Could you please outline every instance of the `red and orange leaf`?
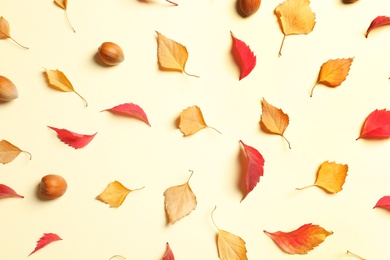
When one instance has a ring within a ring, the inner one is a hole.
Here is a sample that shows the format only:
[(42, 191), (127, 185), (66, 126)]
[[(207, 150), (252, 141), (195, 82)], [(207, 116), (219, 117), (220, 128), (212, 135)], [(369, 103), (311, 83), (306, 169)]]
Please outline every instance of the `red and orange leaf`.
[(56, 132), (59, 139), (66, 144), (76, 149), (82, 148), (84, 147), (90, 143), (97, 133), (91, 135), (79, 134), (65, 129), (61, 129), (49, 126), (48, 127)]
[(126, 103), (119, 105), (112, 107), (113, 108), (102, 110), (104, 111), (108, 111), (114, 114), (137, 118), (138, 119), (142, 121), (148, 125), (151, 126), (148, 120), (148, 118), (146, 114), (143, 109), (139, 106), (135, 104), (131, 103)]
[(363, 125), (360, 136), (355, 140), (362, 138), (368, 139), (373, 138), (371, 139), (380, 138), (386, 138), (390, 137), (390, 111), (385, 109), (380, 110), (376, 109), (368, 115)]
[(380, 207), (378, 208), (383, 208), (390, 211), (390, 196), (384, 196), (380, 199), (379, 199), (374, 207), (375, 208)]
[(62, 240), (57, 234), (51, 233), (45, 233), (37, 242), (36, 248), (28, 255), (30, 255), (41, 249), (51, 243), (55, 241)]
[(0, 184), (0, 199), (10, 197), (24, 198), (24, 196), (20, 195), (17, 193), (11, 188), (3, 184)]
[(240, 69), (240, 75), (239, 80), (243, 79), (244, 78), (249, 75), (249, 74), (254, 68), (256, 64), (256, 57), (249, 47), (249, 46), (245, 44), (246, 43), (238, 39), (234, 36), (232, 32), (231, 31), (231, 35), (233, 40), (233, 44), (232, 49), (231, 51), (235, 61), (238, 65)]
[(264, 162), (265, 162), (263, 157), (258, 150), (250, 146), (245, 144), (242, 140), (238, 141), (241, 143), (244, 148), (247, 159), (247, 169), (245, 178), (246, 188), (246, 193), (244, 194), (244, 198), (254, 189), (259, 181), (260, 181), (260, 177), (263, 176), (264, 170)]
[(378, 16), (372, 21), (366, 32), (365, 38), (366, 36), (366, 39), (371, 31), (372, 30), (379, 27), (387, 25), (390, 25), (390, 17), (384, 16)]
[(306, 254), (320, 244), (325, 240), (327, 236), (328, 236), (334, 233), (332, 231), (328, 231), (318, 225), (313, 225), (310, 223), (304, 225), (293, 231), (289, 232), (278, 231), (273, 233), (264, 230), (265, 233), (270, 236), (273, 240), (280, 248), (280, 249), (289, 254)]
[(174, 254), (173, 253), (170, 247), (168, 242), (166, 242), (166, 251), (162, 259), (163, 260), (175, 260)]

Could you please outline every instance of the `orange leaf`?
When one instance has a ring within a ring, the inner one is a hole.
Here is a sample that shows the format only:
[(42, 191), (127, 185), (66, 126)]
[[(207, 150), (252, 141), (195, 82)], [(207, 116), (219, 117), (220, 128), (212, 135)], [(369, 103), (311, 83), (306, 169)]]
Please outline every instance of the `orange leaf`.
[(340, 164), (334, 162), (330, 162), (326, 161), (321, 164), (317, 174), (317, 178), (314, 184), (301, 188), (297, 189), (300, 190), (308, 187), (315, 186), (319, 187), (330, 193), (336, 193), (342, 190), (342, 187), (345, 182), (346, 177), (348, 169), (348, 165)]
[(289, 254), (305, 254), (309, 251), (313, 249), (320, 244), (325, 240), (327, 236), (328, 236), (334, 233), (332, 231), (328, 231), (317, 225), (313, 225), (311, 224), (306, 224), (293, 231), (289, 232), (285, 232), (279, 231), (272, 233), (264, 230), (264, 232), (270, 236), (273, 240), (280, 248), (280, 249)]
[(313, 87), (311, 91), (310, 96), (312, 96), (313, 92), (314, 89), (317, 84), (323, 84), (329, 87), (336, 87), (340, 85), (346, 78), (349, 72), (350, 68), (351, 65), (354, 59), (355, 58), (350, 58), (346, 59), (341, 59), (329, 60), (322, 65), (320, 71), (318, 79), (318, 82)]
[[(97, 196), (97, 199), (105, 203), (110, 205), (110, 207), (112, 207), (116, 208), (122, 205), (127, 196), (130, 192), (134, 191), (127, 188), (117, 181), (113, 181), (115, 182), (111, 182), (101, 194)], [(141, 188), (139, 189), (134, 189), (137, 190), (143, 189)]]
[(185, 71), (185, 67), (188, 57), (188, 53), (186, 47), (179, 43), (171, 39), (170, 39), (158, 32), (157, 32), (157, 38), (158, 48), (157, 52), (159, 67), (163, 70), (183, 72), (190, 76), (199, 77), (194, 75), (189, 74)]
[(280, 25), (284, 35), (280, 48), (279, 52), (279, 56), (282, 56), (281, 51), (284, 43), (285, 37), (289, 35), (306, 34), (310, 33), (313, 29), (315, 25), (315, 15), (310, 8), (310, 0), (287, 0), (280, 4), (276, 7), (275, 12), (279, 20)]
[(173, 224), (177, 221), (188, 215), (196, 208), (197, 204), (196, 197), (191, 188), (189, 184), (189, 181), (193, 173), (192, 171), (190, 176), (186, 183), (168, 188), (164, 193), (165, 199), (164, 203), (166, 212), (167, 213), (168, 223)]
[(74, 33), (75, 31), (75, 30), (71, 24), (68, 17), (67, 10), (67, 5), (68, 1), (66, 0), (54, 0), (54, 2), (58, 7), (62, 8), (65, 12), (66, 18), (68, 23), (70, 27), (73, 31)]
[(9, 142), (5, 140), (1, 140), (0, 143), (0, 163), (6, 164), (14, 160), (21, 152), (25, 152), (29, 154), (30, 156), (30, 161), (32, 157), (30, 153), (22, 150), (17, 147)]
[(284, 137), (284, 133), (289, 123), (289, 118), (287, 114), (285, 114), (282, 110), (275, 107), (270, 104), (263, 98), (261, 101), (262, 109), (262, 113), (260, 121), (260, 125), (263, 131), (268, 132), (266, 133), (276, 134), (282, 136), (288, 143), (290, 150), (291, 148), (289, 141)]
[(16, 41), (10, 36), (10, 27), (8, 22), (5, 18), (1, 16), (0, 19), (0, 39), (10, 39), (16, 43), (18, 45), (23, 48), (28, 49), (28, 47), (26, 47), (20, 44)]
[(179, 124), (179, 128), (180, 130), (183, 134), (185, 136), (191, 135), (197, 132), (202, 129), (207, 127), (211, 128), (220, 133), (219, 131), (214, 128), (207, 126), (207, 125), (204, 120), (203, 115), (199, 107), (197, 106), (192, 106), (184, 110), (180, 113)]

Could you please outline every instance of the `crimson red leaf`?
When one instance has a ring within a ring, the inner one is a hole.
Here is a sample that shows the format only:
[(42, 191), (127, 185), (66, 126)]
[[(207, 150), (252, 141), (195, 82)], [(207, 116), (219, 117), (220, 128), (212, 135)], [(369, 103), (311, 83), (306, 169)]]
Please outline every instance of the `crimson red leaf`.
[(248, 45), (247, 45), (242, 41), (238, 39), (234, 36), (232, 32), (231, 31), (232, 40), (233, 38), (232, 54), (234, 58), (240, 69), (240, 80), (246, 77), (254, 68), (256, 64), (256, 57), (249, 47)]
[(378, 16), (373, 20), (367, 30), (365, 37), (367, 38), (370, 31), (376, 28), (386, 25), (390, 25), (390, 17), (384, 16)]
[(29, 255), (30, 255), (41, 249), (52, 242), (60, 240), (63, 240), (59, 236), (53, 233), (45, 233), (37, 242), (37, 244), (35, 248)]
[(65, 129), (61, 129), (49, 126), (47, 126), (51, 129), (57, 132), (57, 135), (59, 139), (63, 142), (76, 149), (84, 147), (89, 143), (90, 143), (97, 133), (91, 135), (87, 135), (75, 133)]
[(243, 146), (246, 154), (248, 164), (247, 166), (247, 170), (245, 178), (246, 188), (246, 193), (244, 194), (244, 198), (252, 191), (260, 180), (260, 177), (263, 176), (264, 170), (264, 162), (265, 162), (263, 157), (259, 152), (259, 151), (252, 147), (245, 144), (240, 140), (240, 142)]
[(168, 241), (166, 244), (166, 251), (162, 259), (163, 260), (175, 260), (174, 254), (173, 253), (170, 247)]
[(386, 209), (390, 211), (390, 196), (385, 196), (378, 200), (378, 201), (374, 207), (375, 208), (377, 207)]
[(127, 103), (116, 106), (112, 107), (113, 108), (102, 110), (111, 112), (115, 114), (127, 116), (136, 118), (142, 121), (148, 125), (151, 126), (149, 122), (146, 114), (142, 108), (135, 104), (131, 103)]
[(0, 184), (0, 200), (1, 198), (12, 197), (16, 197), (23, 198), (25, 197), (18, 194), (11, 188), (3, 184)]
[(380, 110), (376, 110), (369, 114), (369, 115), (366, 119), (362, 128), (361, 135), (356, 139), (365, 138), (386, 138), (390, 137), (390, 111), (385, 110), (387, 109), (384, 109)]

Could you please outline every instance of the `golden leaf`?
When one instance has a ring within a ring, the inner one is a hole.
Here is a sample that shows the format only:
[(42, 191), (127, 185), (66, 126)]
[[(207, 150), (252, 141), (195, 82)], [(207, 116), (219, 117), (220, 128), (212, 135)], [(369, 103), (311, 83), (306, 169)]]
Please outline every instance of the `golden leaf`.
[(10, 27), (8, 22), (5, 18), (1, 16), (0, 19), (0, 39), (10, 39), (16, 43), (18, 45), (23, 48), (27, 49), (29, 48), (22, 45), (13, 39), (10, 35)]
[(180, 120), (179, 124), (179, 128), (180, 130), (183, 134), (185, 136), (191, 135), (195, 133), (204, 128), (208, 127), (220, 133), (219, 131), (212, 127), (207, 126), (207, 125), (204, 120), (203, 115), (199, 107), (197, 106), (191, 106), (193, 107), (189, 107), (181, 112), (179, 120)]
[(12, 161), (22, 152), (28, 153), (30, 156), (30, 161), (32, 157), (32, 156), (29, 152), (25, 151), (22, 150), (17, 147), (9, 142), (5, 140), (1, 140), (0, 143), (0, 163), (6, 164)]
[(87, 102), (79, 93), (75, 91), (71, 83), (63, 72), (58, 70), (45, 70), (45, 75), (46, 75), (49, 82), (49, 86), (53, 88), (54, 89), (65, 92), (73, 92), (77, 94), (84, 102), (85, 106), (89, 106)]
[(158, 51), (157, 49), (158, 57), (158, 61), (160, 69), (164, 70), (173, 71), (183, 72), (190, 76), (199, 77), (194, 75), (189, 74), (185, 71), (185, 67), (188, 57), (188, 53), (186, 47), (179, 43), (171, 39), (170, 39), (156, 31), (157, 35)]
[(188, 215), (196, 208), (197, 204), (196, 197), (191, 188), (189, 184), (189, 181), (193, 173), (192, 171), (190, 176), (186, 183), (168, 188), (164, 193), (165, 199), (164, 203), (166, 212), (167, 213), (168, 223), (173, 224), (177, 221)]
[(280, 4), (276, 7), (275, 12), (279, 20), (284, 36), (280, 48), (279, 52), (279, 56), (281, 56), (281, 51), (284, 43), (285, 37), (289, 35), (306, 34), (310, 33), (313, 29), (315, 25), (315, 15), (310, 8), (310, 0), (287, 0)]
[(312, 96), (313, 92), (314, 89), (317, 84), (323, 84), (329, 87), (336, 87), (340, 85), (346, 78), (349, 72), (350, 68), (351, 65), (354, 59), (355, 58), (349, 58), (347, 59), (341, 59), (329, 60), (322, 65), (320, 71), (317, 83), (314, 85), (311, 91), (310, 96)]
[(283, 112), (282, 110), (275, 107), (270, 104), (263, 98), (261, 102), (262, 108), (262, 113), (260, 121), (260, 125), (263, 130), (264, 131), (268, 133), (275, 134), (282, 136), (287, 142), (288, 143), (290, 150), (291, 148), (289, 141), (285, 138), (284, 133), (289, 123), (289, 119), (288, 115)]
[(61, 8), (65, 11), (65, 15), (68, 23), (70, 27), (73, 31), (74, 33), (75, 31), (75, 30), (71, 24), (69, 19), (68, 16), (67, 11), (67, 7), (68, 1), (66, 0), (54, 0), (54, 2), (57, 6)]
[(122, 205), (128, 194), (133, 191), (142, 189), (143, 188), (132, 190), (128, 189), (119, 182), (115, 181), (110, 183), (102, 193), (95, 198), (105, 203), (110, 205), (110, 207), (112, 207), (116, 208)]

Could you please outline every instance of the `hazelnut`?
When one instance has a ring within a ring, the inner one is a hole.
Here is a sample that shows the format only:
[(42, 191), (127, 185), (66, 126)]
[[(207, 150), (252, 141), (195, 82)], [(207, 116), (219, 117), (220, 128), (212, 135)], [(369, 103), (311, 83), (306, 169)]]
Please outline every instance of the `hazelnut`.
[(124, 61), (124, 55), (123, 51), (120, 46), (112, 42), (104, 42), (98, 49), (98, 54), (103, 63), (107, 64), (108, 65), (116, 65)]
[(39, 192), (42, 197), (46, 199), (53, 199), (61, 197), (65, 192), (67, 189), (67, 183), (64, 178), (58, 175), (53, 174), (49, 174), (49, 175), (44, 176), (41, 181), (39, 187)]
[(255, 13), (256, 13), (260, 6), (261, 0), (238, 0), (239, 2), (239, 6), (242, 12), (245, 16), (249, 16)]
[(7, 78), (3, 76), (0, 76), (0, 101), (10, 101), (17, 98), (18, 96), (18, 92), (16, 86)]

